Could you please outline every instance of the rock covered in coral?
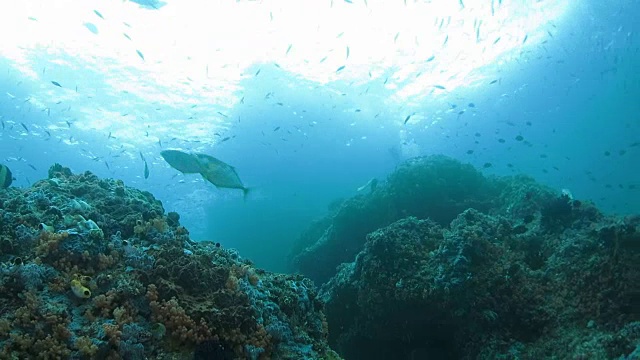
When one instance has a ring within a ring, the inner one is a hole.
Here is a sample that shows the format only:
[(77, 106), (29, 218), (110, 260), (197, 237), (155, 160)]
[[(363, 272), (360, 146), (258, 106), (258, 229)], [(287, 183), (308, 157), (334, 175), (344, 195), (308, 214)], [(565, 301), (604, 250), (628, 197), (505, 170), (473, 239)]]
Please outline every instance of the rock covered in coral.
[[(336, 237), (357, 249), (351, 259), (340, 265), (335, 275), (322, 287), (321, 296), (326, 303), (330, 343), (345, 359), (496, 359), (500, 358), (633, 359), (640, 350), (640, 217), (619, 218), (604, 216), (591, 205), (554, 192), (524, 177), (487, 179), (483, 186), (492, 194), (490, 202), (457, 200), (455, 204), (476, 203), (481, 206), (461, 210), (450, 222), (433, 221), (426, 211), (420, 216), (408, 216), (386, 225), (384, 220), (362, 240)], [(341, 210), (346, 213), (332, 215), (334, 221), (326, 221), (329, 233), (338, 222), (343, 228), (349, 228), (349, 203), (369, 204), (356, 210), (356, 219), (379, 210), (370, 201), (359, 198), (347, 201)], [(317, 256), (331, 256), (330, 246), (320, 241), (306, 249)], [(421, 204), (406, 206), (415, 213)], [(436, 209), (443, 209), (439, 204), (430, 204)], [(443, 197), (446, 204), (454, 203)]]
[(24, 189), (10, 188), (0, 193), (0, 309), (0, 358), (18, 358), (227, 359), (340, 359), (326, 346), (327, 326), (315, 288), (304, 277), (272, 274), (255, 268), (249, 261), (215, 243), (190, 241), (188, 230), (179, 225), (179, 216), (175, 213), (165, 214), (162, 204), (149, 193), (127, 187), (120, 180), (100, 179), (88, 172), (74, 176), (69, 169), (56, 164), (49, 170), (49, 178)]
[(420, 219), (429, 219), (445, 227), (464, 210), (472, 208), (487, 214), (504, 216), (517, 225), (519, 231), (540, 227), (547, 231), (557, 232), (572, 226), (580, 227), (604, 218), (591, 203), (578, 201), (542, 185), (525, 176), (486, 178), (472, 166), (441, 155), (411, 159), (401, 165), (379, 186), (371, 194), (356, 196), (343, 202), (339, 208), (313, 224), (300, 237), (294, 245), (294, 250), (290, 256), (293, 269), (301, 272), (317, 283), (325, 283), (336, 273), (336, 267), (342, 263), (352, 261), (363, 248), (369, 233), (408, 216), (414, 216)]
[(432, 156), (412, 159), (400, 165), (382, 186), (378, 186), (371, 194), (358, 196), (345, 201), (336, 211), (320, 222), (324, 227), (305, 232), (299, 240), (292, 257), (293, 267), (318, 283), (326, 282), (335, 272), (335, 267), (344, 262), (352, 261), (355, 256), (363, 247), (368, 233), (407, 216), (416, 216), (422, 218), (429, 218), (443, 225), (447, 224), (461, 212), (470, 207), (484, 210), (490, 208), (493, 198), (497, 193), (489, 182), (473, 167), (444, 156)]

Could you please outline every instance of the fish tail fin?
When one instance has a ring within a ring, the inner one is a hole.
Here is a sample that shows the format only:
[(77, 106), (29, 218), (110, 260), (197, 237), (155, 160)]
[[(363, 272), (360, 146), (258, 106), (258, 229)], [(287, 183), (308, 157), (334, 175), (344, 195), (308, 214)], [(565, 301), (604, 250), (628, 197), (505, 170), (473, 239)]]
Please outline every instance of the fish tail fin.
[(247, 199), (247, 197), (251, 189), (244, 187), (246, 188), (242, 188), (243, 192), (243, 200), (246, 201)]

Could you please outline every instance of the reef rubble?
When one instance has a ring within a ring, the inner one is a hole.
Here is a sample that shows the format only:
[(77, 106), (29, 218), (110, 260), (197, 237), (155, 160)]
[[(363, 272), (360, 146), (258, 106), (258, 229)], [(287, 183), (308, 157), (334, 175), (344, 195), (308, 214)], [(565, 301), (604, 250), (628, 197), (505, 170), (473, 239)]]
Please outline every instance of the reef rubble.
[(67, 359), (341, 359), (327, 346), (328, 327), (316, 289), (310, 280), (298, 275), (275, 274), (259, 269), (236, 252), (217, 243), (192, 241), (178, 214), (164, 211), (162, 204), (149, 193), (128, 187), (120, 180), (101, 179), (89, 172), (74, 174), (67, 168), (57, 164), (50, 168), (48, 178), (37, 182), (28, 188), (10, 188), (0, 191), (0, 341), (0, 358)]

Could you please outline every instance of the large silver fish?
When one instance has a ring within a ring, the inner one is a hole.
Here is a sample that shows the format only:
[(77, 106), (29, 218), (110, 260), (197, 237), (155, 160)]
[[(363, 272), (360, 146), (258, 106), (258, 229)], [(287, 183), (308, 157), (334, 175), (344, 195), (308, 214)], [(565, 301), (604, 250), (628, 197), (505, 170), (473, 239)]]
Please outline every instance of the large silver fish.
[(174, 168), (184, 173), (199, 173), (205, 179), (219, 188), (224, 188), (239, 189), (243, 191), (245, 199), (249, 192), (249, 188), (245, 187), (239, 177), (234, 167), (214, 157), (204, 154), (191, 154), (176, 150), (165, 150), (160, 153), (166, 161)]
[(200, 163), (196, 157), (191, 154), (176, 150), (163, 150), (160, 154), (170, 166), (179, 171), (185, 174), (201, 173), (201, 167)]
[(204, 178), (216, 186), (222, 188), (242, 189), (245, 198), (249, 191), (249, 189), (243, 185), (234, 167), (220, 160), (205, 154), (192, 154), (197, 158), (201, 165), (201, 173)]

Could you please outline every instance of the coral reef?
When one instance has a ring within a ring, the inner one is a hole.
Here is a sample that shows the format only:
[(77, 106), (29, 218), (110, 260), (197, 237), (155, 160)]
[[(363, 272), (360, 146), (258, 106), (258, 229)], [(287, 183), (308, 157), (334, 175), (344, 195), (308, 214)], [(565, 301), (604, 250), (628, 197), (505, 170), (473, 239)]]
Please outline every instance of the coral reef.
[(404, 164), (371, 194), (346, 200), (337, 211), (314, 223), (301, 237), (294, 263), (304, 274), (324, 282), (319, 295), (324, 300), (329, 328), (329, 344), (346, 359), (637, 359), (640, 346), (640, 216), (623, 218), (602, 215), (590, 202), (579, 201), (540, 185), (526, 176), (485, 178), (468, 166), (440, 157), (413, 159)]
[(0, 191), (0, 358), (53, 359), (57, 358), (146, 359), (340, 359), (327, 345), (328, 328), (316, 290), (307, 278), (269, 273), (255, 268), (251, 262), (217, 243), (191, 241), (176, 212), (165, 214), (162, 204), (149, 193), (127, 187), (120, 180), (100, 179), (88, 172), (74, 176), (69, 169), (56, 164), (49, 171), (49, 177), (26, 189), (10, 188)]
[(342, 263), (351, 261), (364, 245), (368, 233), (407, 216), (417, 216), (421, 218), (429, 218), (443, 225), (447, 224), (461, 212), (471, 207), (481, 210), (488, 209), (496, 192), (488, 181), (473, 167), (443, 156), (433, 156), (426, 158), (415, 158), (403, 163), (389, 177), (383, 186), (378, 186), (370, 195), (361, 195), (347, 200), (333, 213), (329, 215), (330, 221), (324, 220), (301, 236), (294, 248), (291, 258), (294, 269), (302, 272), (317, 283), (325, 282), (334, 275), (336, 266)]

